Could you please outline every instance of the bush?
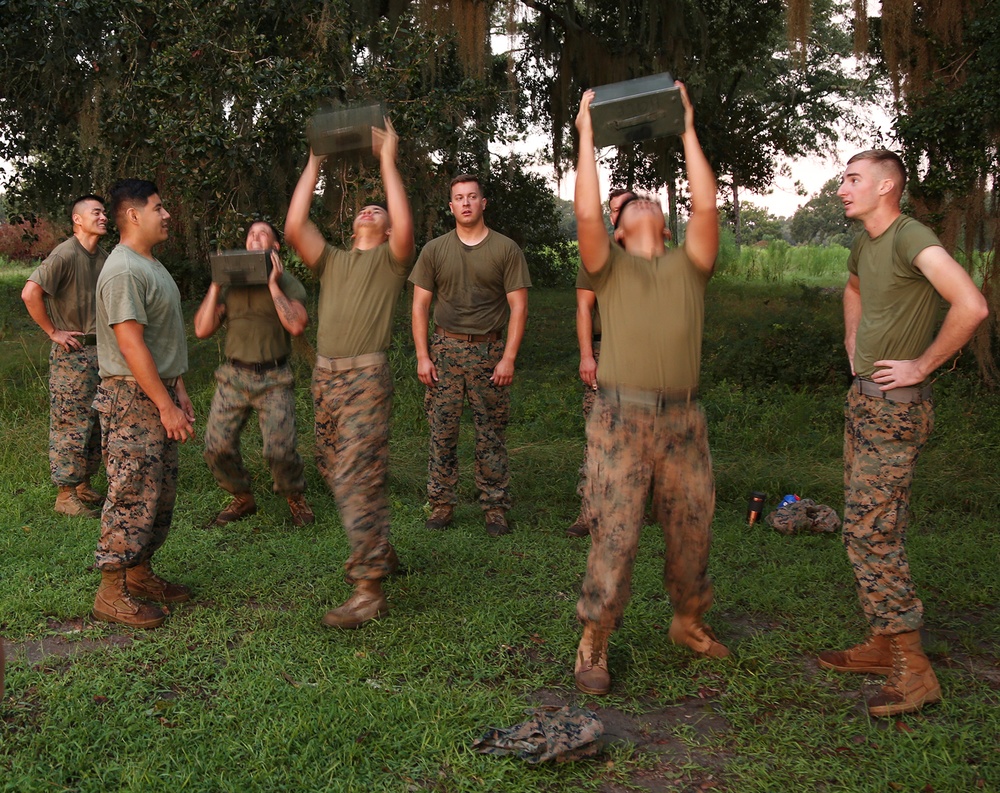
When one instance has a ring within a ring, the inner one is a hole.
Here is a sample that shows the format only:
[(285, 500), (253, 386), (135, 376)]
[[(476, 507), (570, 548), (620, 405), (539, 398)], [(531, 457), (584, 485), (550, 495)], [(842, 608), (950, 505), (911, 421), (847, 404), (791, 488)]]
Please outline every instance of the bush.
[(12, 223), (7, 222), (0, 224), (0, 255), (10, 260), (24, 262), (43, 258), (63, 239), (60, 233), (48, 219), (39, 218), (30, 220), (25, 219)]

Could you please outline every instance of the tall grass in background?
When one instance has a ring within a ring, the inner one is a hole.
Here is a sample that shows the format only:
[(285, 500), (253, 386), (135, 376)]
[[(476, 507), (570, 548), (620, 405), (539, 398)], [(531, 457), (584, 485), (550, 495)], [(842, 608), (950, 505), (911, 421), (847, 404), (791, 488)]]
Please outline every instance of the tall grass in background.
[(839, 245), (823, 246), (793, 246), (783, 240), (775, 240), (765, 243), (737, 247), (732, 234), (728, 229), (724, 229), (720, 239), (720, 249), (716, 267), (716, 275), (726, 279), (761, 282), (769, 284), (788, 283), (799, 283), (816, 286), (842, 285), (848, 279), (847, 263), (849, 250)]

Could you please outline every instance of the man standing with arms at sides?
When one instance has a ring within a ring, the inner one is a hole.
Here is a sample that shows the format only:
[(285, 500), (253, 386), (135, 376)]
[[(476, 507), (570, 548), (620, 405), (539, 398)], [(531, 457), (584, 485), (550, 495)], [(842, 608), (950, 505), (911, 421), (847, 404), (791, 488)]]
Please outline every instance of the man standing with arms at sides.
[[(825, 651), (819, 655), (819, 665), (836, 671), (887, 674), (887, 683), (867, 703), (870, 714), (881, 717), (915, 710), (941, 699), (940, 686), (921, 645), (923, 607), (912, 583), (905, 547), (911, 483), (917, 458), (933, 427), (933, 404), (929, 377), (964, 346), (988, 312), (986, 301), (965, 270), (948, 254), (932, 231), (900, 211), (907, 173), (900, 158), (889, 150), (868, 150), (850, 158), (838, 192), (848, 217), (865, 225), (853, 247), (848, 264), (850, 275), (844, 292), (845, 346), (855, 379), (847, 397), (845, 413), (845, 508), (843, 535), (870, 633), (865, 641), (844, 651)], [(941, 297), (950, 305), (936, 338), (934, 331)]]
[(28, 278), (21, 295), (31, 317), (52, 341), (49, 359), (50, 418), (49, 455), (51, 477), (58, 490), (54, 511), (67, 515), (98, 518), (103, 496), (92, 488), (90, 481), (102, 462), (100, 424), (93, 403), (99, 381), (96, 330), (95, 287), (108, 254), (97, 244), (106, 233), (107, 218), (103, 199), (95, 195), (86, 195), (74, 200), (71, 210), (73, 236), (56, 247)]
[[(455, 230), (433, 240), (424, 247), (409, 280), (413, 283), (412, 326), (419, 380), (427, 387), (425, 403), (430, 427), (428, 497), (431, 513), (425, 527), (440, 530), (450, 525), (457, 500), (459, 424), (465, 398), (469, 400), (475, 428), (475, 477), (488, 535), (494, 537), (511, 532), (505, 515), (511, 507), (506, 434), (515, 361), (526, 327), (530, 278), (523, 253), (514, 241), (486, 227), (483, 216), (487, 201), (476, 176), (461, 174), (451, 181), (449, 207), (456, 220)], [(428, 345), (428, 324), (431, 301), (437, 291), (433, 340)], [(507, 325), (506, 344), (503, 338), (503, 324)]]
[(190, 597), (189, 588), (160, 579), (151, 569), (151, 559), (169, 535), (177, 489), (178, 444), (193, 436), (194, 410), (182, 380), (188, 364), (184, 322), (179, 291), (169, 272), (153, 255), (152, 248), (167, 239), (169, 215), (162, 203), (155, 183), (125, 178), (111, 187), (111, 209), (122, 240), (108, 258), (97, 284), (97, 329), (101, 382), (95, 402), (104, 430), (109, 490), (103, 511), (96, 560), (102, 578), (93, 609), (95, 619), (144, 628), (159, 627), (166, 612), (133, 596), (164, 603), (187, 601)]
[(590, 554), (577, 612), (585, 630), (576, 656), (575, 685), (588, 694), (606, 694), (611, 686), (607, 657), (609, 634), (619, 626), (627, 603), (646, 496), (652, 483), (653, 504), (665, 534), (666, 554), (664, 577), (674, 611), (668, 638), (706, 657), (726, 657), (730, 651), (715, 639), (702, 617), (712, 604), (712, 587), (707, 573), (715, 490), (704, 414), (697, 402), (705, 287), (712, 274), (718, 247), (716, 181), (695, 134), (692, 108), (683, 85), (678, 82), (685, 110), (685, 129), (682, 138), (692, 207), (683, 247), (667, 250), (664, 243), (664, 216), (658, 204), (638, 197), (622, 203), (614, 237), (625, 246), (609, 242), (602, 214), (590, 112), (593, 90), (584, 93), (576, 123), (581, 136), (575, 198), (581, 261), (589, 275), (602, 310), (603, 346), (595, 405), (587, 425), (588, 443), (587, 501), (595, 516)]
[[(600, 312), (590, 279), (585, 268), (579, 267), (576, 283), (576, 326), (580, 356), (579, 374), (585, 386), (583, 398), (583, 416), (586, 423), (594, 404), (597, 388), (597, 368), (599, 359), (601, 335), (601, 323)], [(581, 512), (574, 522), (566, 531), (566, 535), (573, 538), (588, 536), (592, 530), (593, 518), (586, 501), (586, 472), (588, 456), (585, 445), (584, 457), (580, 468), (577, 493), (581, 500)], [(628, 189), (613, 189), (609, 195), (608, 203), (612, 227), (616, 225), (621, 205), (636, 194)]]
[(272, 268), (266, 285), (221, 287), (213, 281), (194, 318), (195, 335), (200, 339), (210, 338), (227, 321), (225, 352), (227, 359), (215, 373), (217, 385), (206, 427), (204, 458), (220, 486), (234, 496), (230, 504), (217, 516), (215, 523), (222, 526), (256, 513), (257, 507), (240, 450), (240, 435), (253, 409), (257, 411), (263, 444), (263, 454), (271, 470), (275, 492), (286, 498), (295, 527), (314, 523), (315, 517), (303, 495), (306, 486), (303, 463), (297, 449), (294, 378), (289, 362), (292, 335), (300, 337), (309, 322), (305, 307), (306, 289), (291, 273), (285, 271), (278, 253), (280, 245), (276, 228), (264, 220), (252, 222), (246, 237), (246, 250), (270, 252)]
[(359, 627), (389, 611), (380, 581), (399, 564), (390, 541), (390, 517), (387, 497), (388, 445), (393, 383), (387, 356), (395, 307), (413, 263), (415, 248), (411, 210), (396, 162), (399, 139), (387, 118), (385, 131), (373, 128), (373, 150), (379, 160), (388, 209), (372, 203), (362, 208), (353, 222), (353, 249), (344, 252), (329, 245), (309, 216), (322, 158), (312, 153), (292, 196), (285, 224), (285, 237), (320, 280), (318, 352), (313, 379), (317, 466), (335, 496), (352, 552), (345, 565), (347, 583), (355, 585), (353, 595), (338, 608), (328, 611), (322, 620), (327, 626), (347, 629)]

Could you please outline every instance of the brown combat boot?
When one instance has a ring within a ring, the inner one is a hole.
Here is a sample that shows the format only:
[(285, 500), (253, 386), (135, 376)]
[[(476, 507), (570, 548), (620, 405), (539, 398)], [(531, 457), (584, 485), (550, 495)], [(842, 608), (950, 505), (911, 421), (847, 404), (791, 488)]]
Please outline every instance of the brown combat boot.
[(291, 513), (292, 525), (299, 527), (315, 523), (315, 514), (305, 499), (302, 493), (295, 493), (287, 497), (287, 502)]
[(148, 560), (126, 570), (126, 586), (129, 593), (136, 596), (162, 603), (184, 602), (189, 600), (191, 596), (190, 588), (186, 586), (169, 582), (159, 577), (152, 570)]
[(511, 533), (511, 530), (506, 519), (505, 510), (498, 508), (491, 508), (485, 512), (485, 527), (487, 534), (491, 537), (497, 537)]
[(163, 624), (166, 614), (159, 608), (133, 599), (126, 587), (126, 570), (101, 571), (102, 580), (96, 595), (93, 610), (94, 618), (101, 621), (118, 623), (138, 628), (154, 628)]
[(941, 690), (935, 674), (922, 648), (919, 630), (889, 636), (893, 663), (893, 668), (886, 683), (877, 694), (866, 701), (870, 715), (881, 717), (919, 710), (924, 705), (941, 701)]
[(85, 504), (98, 507), (102, 506), (105, 500), (105, 496), (91, 486), (89, 480), (78, 484), (75, 489), (77, 495), (81, 502)]
[(579, 538), (589, 536), (591, 532), (590, 522), (581, 513), (571, 525), (567, 528), (565, 533), (567, 537), (574, 538)]
[(689, 615), (681, 615), (675, 613), (668, 633), (668, 637), (672, 643), (688, 647), (701, 657), (716, 658), (724, 658), (730, 655), (728, 648), (717, 641), (711, 628), (698, 617)]
[(865, 641), (842, 651), (823, 651), (817, 656), (818, 666), (840, 672), (850, 672), (886, 675), (891, 673), (893, 665), (890, 636), (871, 634)]
[(588, 624), (584, 628), (584, 632), (578, 648), (575, 669), (575, 685), (582, 692), (595, 695), (605, 695), (610, 691), (611, 680), (608, 668), (607, 656), (609, 632)]
[(60, 486), (56, 501), (55, 500), (54, 511), (61, 514), (77, 517), (99, 518), (101, 513), (83, 503), (78, 495), (74, 486)]
[(451, 505), (436, 505), (433, 508), (430, 516), (425, 524), (425, 528), (431, 530), (438, 530), (446, 528), (452, 523), (455, 508)]
[(219, 513), (215, 520), (215, 525), (222, 526), (241, 520), (256, 513), (257, 507), (253, 494), (248, 492), (235, 494), (230, 504)]
[(348, 600), (337, 608), (327, 612), (322, 620), (325, 626), (345, 629), (354, 629), (382, 616), (388, 612), (387, 601), (381, 587), (381, 582), (378, 578), (373, 580), (361, 580), (356, 583), (354, 592)]

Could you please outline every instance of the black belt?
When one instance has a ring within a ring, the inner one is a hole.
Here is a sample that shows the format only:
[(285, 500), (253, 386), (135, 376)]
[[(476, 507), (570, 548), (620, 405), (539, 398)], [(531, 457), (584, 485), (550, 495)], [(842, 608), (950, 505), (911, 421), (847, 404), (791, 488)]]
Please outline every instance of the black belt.
[(275, 369), (285, 365), (288, 360), (288, 356), (284, 356), (280, 358), (268, 361), (258, 362), (245, 362), (230, 358), (228, 362), (235, 367), (241, 369), (261, 373)]
[(91, 333), (89, 334), (83, 334), (74, 337), (81, 346), (86, 347), (92, 347), (97, 345), (97, 337), (96, 333)]
[(932, 397), (932, 387), (929, 385), (921, 387), (912, 386), (895, 388), (883, 391), (874, 381), (856, 377), (854, 382), (860, 394), (872, 397), (881, 398), (900, 403), (918, 403), (926, 401)]
[(501, 338), (501, 331), (496, 331), (486, 334), (462, 334), (446, 330), (440, 326), (435, 326), (435, 334), (449, 338), (474, 343), (478, 343), (495, 342)]

